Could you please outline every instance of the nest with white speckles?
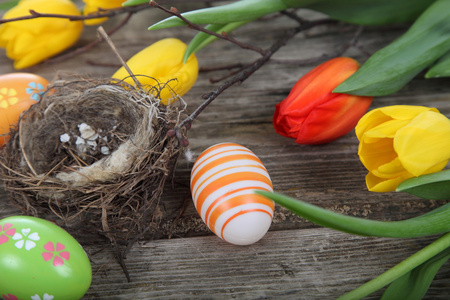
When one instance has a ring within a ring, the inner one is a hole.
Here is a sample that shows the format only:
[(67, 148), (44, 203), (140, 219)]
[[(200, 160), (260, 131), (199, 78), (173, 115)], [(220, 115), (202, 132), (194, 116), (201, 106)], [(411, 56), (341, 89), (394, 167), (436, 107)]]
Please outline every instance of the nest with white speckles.
[(10, 140), (0, 151), (0, 175), (12, 197), (13, 202), (19, 206), (25, 214), (41, 217), (51, 215), (62, 225), (80, 224), (93, 227), (113, 241), (129, 241), (145, 231), (158, 217), (155, 211), (166, 180), (170, 176), (183, 149), (177, 137), (168, 137), (167, 132), (178, 124), (186, 109), (181, 100), (168, 106), (163, 105), (144, 88), (136, 88), (122, 81), (80, 79), (56, 80), (43, 95), (40, 101), (23, 114), (17, 127), (12, 131)]

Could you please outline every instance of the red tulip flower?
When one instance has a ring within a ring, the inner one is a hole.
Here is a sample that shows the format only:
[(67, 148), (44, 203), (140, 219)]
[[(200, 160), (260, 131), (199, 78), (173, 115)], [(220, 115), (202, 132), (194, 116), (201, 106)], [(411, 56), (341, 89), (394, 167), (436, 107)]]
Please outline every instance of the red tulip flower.
[(286, 99), (277, 104), (273, 120), (274, 128), (278, 134), (295, 139), (298, 144), (318, 144), (329, 143), (350, 132), (356, 125), (359, 120), (367, 111), (372, 101), (372, 97), (351, 95), (332, 92), (337, 86), (357, 71), (360, 66), (358, 62), (353, 59), (345, 57), (339, 57), (330, 60), (316, 67), (299, 79)]

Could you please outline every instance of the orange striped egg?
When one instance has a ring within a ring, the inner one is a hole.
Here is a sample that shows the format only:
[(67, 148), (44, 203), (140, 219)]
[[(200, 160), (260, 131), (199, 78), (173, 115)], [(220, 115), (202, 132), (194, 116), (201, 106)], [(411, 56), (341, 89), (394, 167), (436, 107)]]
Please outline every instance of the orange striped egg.
[(248, 149), (235, 143), (221, 143), (208, 148), (199, 156), (194, 164), (191, 174), (191, 189), (193, 201), (198, 212), (205, 223), (217, 236), (230, 243), (238, 245), (248, 245), (256, 242), (264, 236), (271, 225), (274, 209), (274, 203), (270, 200), (252, 192), (257, 190), (273, 191), (271, 179), (265, 167), (256, 155)]

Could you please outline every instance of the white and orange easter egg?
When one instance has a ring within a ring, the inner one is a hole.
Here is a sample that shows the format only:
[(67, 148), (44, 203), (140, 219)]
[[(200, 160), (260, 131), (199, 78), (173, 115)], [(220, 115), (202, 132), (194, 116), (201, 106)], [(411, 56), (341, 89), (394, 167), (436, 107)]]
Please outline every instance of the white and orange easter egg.
[(274, 210), (274, 203), (270, 200), (253, 192), (256, 190), (273, 191), (271, 179), (266, 169), (258, 157), (247, 148), (235, 143), (221, 143), (208, 148), (198, 157), (191, 172), (191, 193), (196, 208), (202, 219), (211, 230), (218, 236), (229, 243), (239, 245), (248, 245), (259, 241), (267, 232), (272, 222)]

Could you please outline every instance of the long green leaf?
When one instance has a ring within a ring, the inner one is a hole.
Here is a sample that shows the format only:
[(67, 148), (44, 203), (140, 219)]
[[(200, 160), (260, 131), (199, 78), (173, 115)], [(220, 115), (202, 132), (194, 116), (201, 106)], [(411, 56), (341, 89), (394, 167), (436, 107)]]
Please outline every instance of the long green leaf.
[(0, 10), (7, 10), (15, 6), (16, 6), (19, 1), (20, 0), (5, 0), (7, 1), (2, 1), (2, 3), (0, 3)]
[(448, 53), (440, 58), (428, 71), (425, 75), (425, 78), (431, 78), (446, 77), (450, 77), (450, 52), (448, 52)]
[(438, 0), (431, 5), (416, 21), (406, 33), (396, 40), (384, 48), (378, 51), (367, 60), (360, 69), (336, 88), (333, 92), (370, 96), (381, 96), (391, 94), (399, 90), (420, 72), (450, 50), (450, 0)]
[(450, 202), (426, 214), (410, 219), (398, 221), (383, 221), (371, 220), (349, 216), (330, 211), (319, 207), (287, 196), (282, 194), (263, 191), (254, 191), (264, 196), (287, 208), (298, 215), (306, 219), (319, 225), (349, 233), (367, 236), (372, 236), (402, 238), (408, 238), (424, 236), (442, 233), (450, 231)]
[[(223, 24), (241, 21), (248, 19), (255, 19), (271, 13), (289, 8), (307, 8), (327, 14), (330, 18), (346, 22), (362, 25), (378, 25), (396, 23), (410, 22), (416, 19), (434, 0), (411, 0), (409, 1), (399, 0), (294, 0), (240, 0), (225, 5), (191, 11), (181, 14), (195, 24)], [(183, 21), (175, 17), (170, 17), (149, 27), (149, 29), (158, 29), (186, 25)], [(128, 0), (123, 5), (134, 5), (146, 2), (142, 0)]]
[(122, 6), (130, 6), (142, 4), (147, 3), (149, 3), (149, 0), (129, 0), (124, 2), (123, 1)]
[(426, 293), (436, 274), (443, 264), (450, 259), (450, 247), (428, 260), (396, 280), (390, 284), (384, 293), (381, 299), (384, 300), (395, 300), (399, 299), (420, 300)]
[(438, 172), (424, 175), (417, 177), (408, 179), (403, 182), (397, 187), (396, 191), (405, 192), (415, 195), (422, 198), (436, 200), (446, 200), (450, 199), (450, 169)]
[[(379, 276), (337, 299), (341, 300), (360, 299), (367, 296), (389, 284), (422, 264), (450, 247), (450, 233), (448, 233), (443, 236), (429, 245), (414, 254)], [(406, 297), (399, 298), (400, 299), (410, 299)]]
[[(184, 13), (181, 15), (191, 22), (197, 24), (226, 24), (256, 19), (268, 14), (283, 10), (287, 8), (283, 3), (278, 0), (267, 0), (263, 1), (257, 0), (241, 0), (225, 5), (200, 9)], [(150, 30), (167, 28), (185, 25), (187, 24), (175, 15), (152, 25), (148, 29)]]
[[(398, 0), (333, 0), (329, 1), (316, 1), (304, 7), (327, 14), (330, 18), (341, 21), (361, 25), (380, 25), (412, 22), (436, 0), (412, 0), (408, 1)], [(296, 0), (283, 0), (290, 7)]]

